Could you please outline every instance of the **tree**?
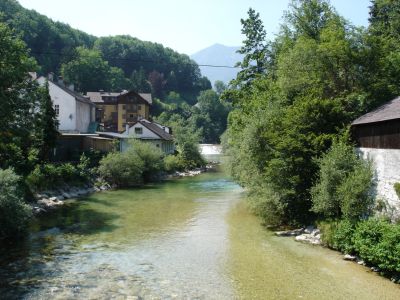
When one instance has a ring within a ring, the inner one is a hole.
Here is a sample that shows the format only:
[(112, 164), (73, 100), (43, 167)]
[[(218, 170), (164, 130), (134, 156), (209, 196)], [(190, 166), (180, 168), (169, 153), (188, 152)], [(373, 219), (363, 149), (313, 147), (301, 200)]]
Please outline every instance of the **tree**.
[(0, 76), (0, 101), (1, 105), (0, 116), (0, 168), (6, 169), (12, 166), (18, 174), (29, 173), (31, 166), (32, 142), (31, 131), (31, 127), (35, 119), (35, 113), (40, 97), (37, 84), (32, 81), (29, 72), (36, 69), (36, 64), (34, 60), (29, 57), (25, 44), (4, 24), (0, 22), (0, 63), (1, 67)]
[(12, 169), (8, 169), (4, 170), (0, 169), (0, 240), (4, 238), (17, 238), (26, 230), (28, 221), (31, 214), (31, 210), (29, 206), (24, 203), (22, 189), (20, 188), (21, 178), (15, 174)]
[(145, 93), (150, 93), (151, 91), (151, 86), (148, 80), (144, 69), (142, 67), (138, 70), (134, 70), (131, 75), (130, 80), (131, 78), (132, 89), (138, 92)]
[(53, 103), (49, 94), (48, 83), (46, 83), (45, 87), (41, 89), (41, 96), (39, 106), (39, 111), (36, 118), (36, 141), (35, 145), (39, 150), (38, 157), (40, 161), (47, 161), (51, 150), (56, 147), (57, 140), (59, 133), (57, 129), (59, 124), (57, 118), (56, 113), (53, 107)]
[(250, 8), (248, 11), (248, 19), (241, 19), (242, 29), (241, 31), (246, 37), (241, 48), (237, 52), (244, 55), (243, 61), (236, 64), (236, 66), (241, 67), (242, 70), (238, 72), (237, 78), (231, 82), (231, 85), (239, 87), (248, 85), (260, 75), (267, 71), (269, 51), (270, 44), (266, 40), (266, 33), (258, 12), (257, 14), (254, 9)]
[(214, 84), (214, 88), (216, 92), (220, 97), (227, 88), (227, 86), (223, 81), (217, 80)]
[(80, 92), (97, 91), (101, 89), (106, 90), (110, 90), (111, 86), (110, 81), (110, 65), (102, 57), (101, 53), (96, 50), (92, 50), (82, 47), (78, 47), (76, 50), (76, 55), (74, 59), (62, 65), (61, 70), (62, 75), (66, 81), (75, 85), (76, 89), (80, 91)]

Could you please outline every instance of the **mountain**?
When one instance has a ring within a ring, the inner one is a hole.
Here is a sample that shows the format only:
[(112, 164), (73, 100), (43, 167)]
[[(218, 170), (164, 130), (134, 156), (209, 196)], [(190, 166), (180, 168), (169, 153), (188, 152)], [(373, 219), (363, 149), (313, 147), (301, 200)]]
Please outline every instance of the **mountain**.
[[(219, 44), (215, 44), (200, 51), (190, 56), (197, 63), (201, 65), (230, 66), (234, 66), (237, 62), (242, 61), (243, 57), (244, 56), (235, 52), (241, 47), (231, 47)], [(205, 76), (214, 84), (216, 80), (220, 80), (226, 83), (235, 78), (237, 73), (239, 69), (235, 68), (209, 67), (204, 66), (200, 66), (201, 74)]]

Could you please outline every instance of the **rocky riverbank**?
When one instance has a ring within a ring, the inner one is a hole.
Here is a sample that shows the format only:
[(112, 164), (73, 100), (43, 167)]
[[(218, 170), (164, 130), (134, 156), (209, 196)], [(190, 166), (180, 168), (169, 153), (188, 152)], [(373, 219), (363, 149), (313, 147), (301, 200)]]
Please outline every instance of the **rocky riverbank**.
[(81, 197), (86, 196), (95, 192), (99, 192), (111, 189), (112, 187), (105, 183), (104, 184), (94, 185), (86, 184), (78, 187), (74, 186), (70, 186), (66, 185), (57, 189), (44, 191), (34, 194), (35, 200), (36, 198), (36, 203), (32, 204), (32, 210), (35, 215), (49, 211), (54, 209), (65, 204), (64, 200), (77, 198)]
[[(65, 204), (64, 200), (77, 198), (89, 195), (96, 192), (100, 192), (108, 190), (115, 188), (106, 183), (98, 181), (95, 185), (87, 184), (78, 187), (65, 185), (57, 189), (39, 192), (34, 195), (36, 202), (30, 206), (32, 206), (33, 215), (36, 215), (50, 211), (59, 207)], [(163, 178), (165, 179), (178, 178), (195, 176), (208, 171), (214, 168), (220, 163), (212, 161), (208, 163), (205, 167), (182, 172), (176, 172), (167, 176)]]

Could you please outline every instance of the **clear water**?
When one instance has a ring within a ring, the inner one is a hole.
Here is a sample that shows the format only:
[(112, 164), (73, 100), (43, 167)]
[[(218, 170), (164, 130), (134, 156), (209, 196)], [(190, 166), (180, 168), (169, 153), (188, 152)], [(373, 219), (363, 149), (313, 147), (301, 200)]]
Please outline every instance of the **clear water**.
[(0, 299), (297, 299), (400, 299), (400, 287), (354, 263), (343, 261), (338, 253), (318, 247), (296, 243), (290, 238), (277, 238), (261, 226), (258, 219), (247, 212), (241, 188), (228, 179), (222, 171), (153, 185), (140, 189), (111, 191), (95, 194), (87, 198), (69, 202), (68, 206), (33, 222), (29, 239), (16, 246), (2, 245), (0, 257)]

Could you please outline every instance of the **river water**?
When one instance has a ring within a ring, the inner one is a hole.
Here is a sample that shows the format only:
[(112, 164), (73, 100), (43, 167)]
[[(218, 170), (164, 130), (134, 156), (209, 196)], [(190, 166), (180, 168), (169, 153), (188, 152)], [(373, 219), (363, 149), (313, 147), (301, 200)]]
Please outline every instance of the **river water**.
[(18, 247), (1, 247), (0, 260), (0, 299), (400, 299), (400, 287), (352, 262), (344, 261), (338, 253), (319, 247), (297, 243), (291, 238), (276, 237), (261, 226), (259, 220), (247, 211), (242, 189), (231, 181), (222, 171), (205, 173), (196, 177), (175, 180), (138, 189), (110, 191), (94, 194), (78, 201), (72, 201), (65, 207), (32, 223), (30, 237)]

